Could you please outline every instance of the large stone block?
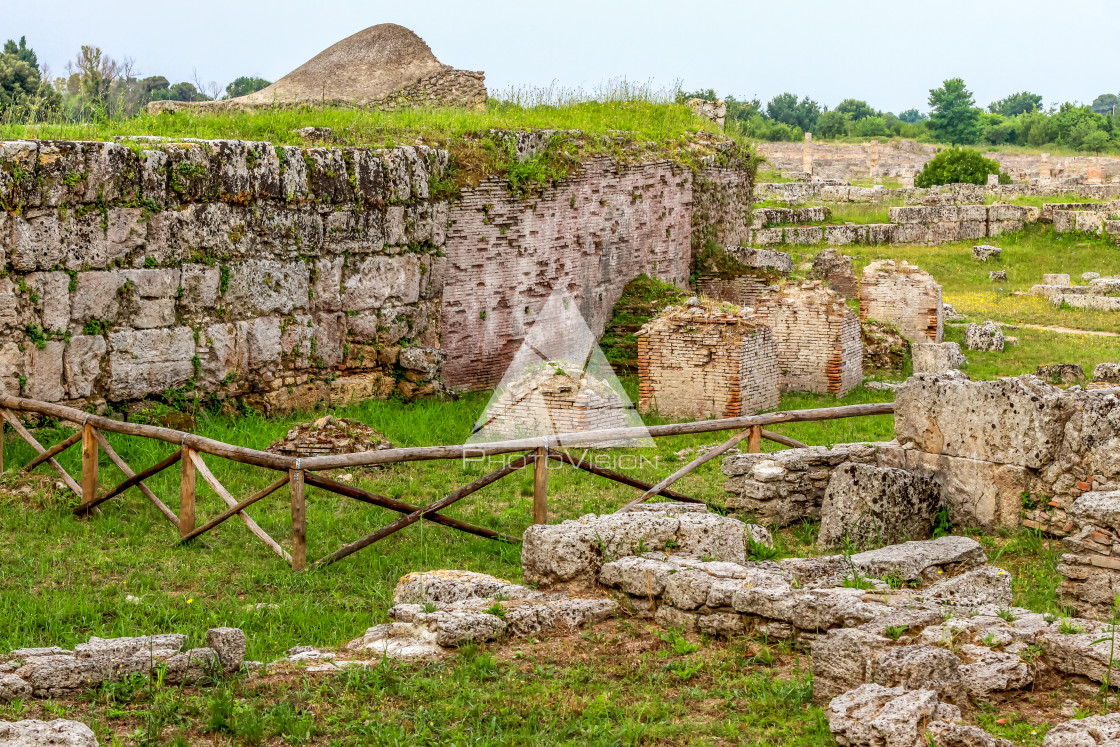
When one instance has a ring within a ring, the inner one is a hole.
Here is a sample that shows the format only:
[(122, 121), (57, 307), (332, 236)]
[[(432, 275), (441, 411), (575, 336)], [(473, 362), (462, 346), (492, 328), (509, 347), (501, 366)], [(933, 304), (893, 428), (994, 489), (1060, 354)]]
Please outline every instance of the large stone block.
[(288, 314), (296, 310), (308, 308), (310, 275), (307, 264), (303, 262), (282, 262), (266, 259), (250, 259), (232, 266), (227, 290), (223, 298), (237, 318), (266, 315), (274, 313)]
[(911, 346), (914, 373), (943, 373), (950, 370), (959, 369), (967, 365), (967, 360), (961, 351), (959, 343), (953, 342), (930, 343), (924, 342), (914, 342)]
[(391, 256), (371, 256), (358, 261), (348, 261), (344, 271), (342, 308), (348, 312), (361, 312), (385, 306), (390, 300), (406, 304), (415, 303), (420, 299), (421, 281), (421, 257), (414, 254)]
[(862, 548), (917, 539), (926, 539), (932, 534), (933, 518), (940, 506), (941, 499), (939, 487), (929, 479), (898, 469), (859, 464), (846, 464), (834, 471), (827, 488), (821, 510), (822, 519), (818, 543), (826, 547), (835, 547), (851, 543)]
[(88, 336), (83, 335), (72, 337), (66, 348), (63, 361), (67, 391), (70, 398), (80, 398), (89, 397), (94, 391), (94, 385), (101, 373), (101, 369), (107, 350), (107, 343), (105, 337), (98, 335)]
[(1073, 408), (1072, 396), (1031, 376), (976, 382), (946, 375), (917, 374), (895, 392), (895, 435), (901, 445), (910, 444), (926, 452), (1039, 469), (1055, 461)]
[(37, 345), (32, 345), (28, 349), (24, 368), (27, 380), (24, 389), (25, 396), (43, 401), (54, 402), (63, 399), (65, 395), (63, 384), (63, 358), (65, 343), (54, 340)]
[(929, 453), (915, 449), (903, 449), (906, 470), (933, 479), (940, 487), (944, 506), (948, 508), (951, 523), (956, 527), (977, 527), (992, 531), (1002, 528), (1017, 528), (1020, 523), (1023, 494), (1029, 491), (1031, 475), (1025, 467)]
[(110, 333), (110, 398), (116, 401), (137, 398), (152, 394), (160, 394), (186, 383), (193, 375), (192, 360), (195, 354), (194, 333), (189, 327), (178, 327), (172, 329), (126, 330)]

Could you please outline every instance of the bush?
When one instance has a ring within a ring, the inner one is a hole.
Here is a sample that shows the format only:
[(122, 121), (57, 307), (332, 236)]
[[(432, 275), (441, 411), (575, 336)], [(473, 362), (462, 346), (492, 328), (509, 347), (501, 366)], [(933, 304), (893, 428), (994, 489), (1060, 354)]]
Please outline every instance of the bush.
[(999, 174), (999, 184), (1010, 184), (1010, 177), (1001, 171), (998, 162), (983, 157), (977, 151), (960, 148), (949, 148), (939, 153), (927, 163), (915, 180), (915, 186), (922, 187), (955, 183), (986, 184), (988, 174)]

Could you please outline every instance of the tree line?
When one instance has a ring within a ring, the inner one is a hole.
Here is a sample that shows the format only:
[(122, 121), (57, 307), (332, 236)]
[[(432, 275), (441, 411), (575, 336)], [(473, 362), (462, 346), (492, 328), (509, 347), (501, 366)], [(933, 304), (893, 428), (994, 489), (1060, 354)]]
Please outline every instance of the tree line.
[(15, 121), (61, 120), (72, 121), (131, 116), (139, 112), (150, 102), (163, 100), (186, 101), (204, 101), (245, 95), (266, 87), (271, 82), (259, 77), (241, 76), (223, 87), (213, 81), (204, 83), (196, 73), (194, 80), (172, 83), (163, 75), (141, 77), (133, 60), (128, 57), (118, 60), (105, 53), (97, 46), (83, 45), (73, 59), (67, 62), (64, 75), (53, 76), (26, 41), (24, 36), (17, 41), (9, 39), (0, 51), (0, 120)]
[[(1083, 105), (1068, 102), (1045, 109), (1041, 96), (1027, 91), (1012, 94), (988, 105), (987, 110), (980, 108), (962, 79), (953, 77), (928, 93), (929, 112), (910, 109), (897, 114), (876, 110), (865, 101), (846, 98), (832, 110), (807, 97), (798, 98), (794, 93), (782, 93), (763, 105), (759, 99), (739, 100), (732, 96), (723, 97), (727, 105), (727, 121), (750, 137), (772, 141), (797, 141), (808, 131), (817, 139), (898, 137), (962, 145), (968, 144), (1040, 146), (1059, 145), (1082, 151), (1097, 152), (1120, 150), (1120, 95), (1108, 93), (1097, 96), (1091, 104)], [(695, 98), (719, 100), (713, 89), (678, 94), (680, 102)]]

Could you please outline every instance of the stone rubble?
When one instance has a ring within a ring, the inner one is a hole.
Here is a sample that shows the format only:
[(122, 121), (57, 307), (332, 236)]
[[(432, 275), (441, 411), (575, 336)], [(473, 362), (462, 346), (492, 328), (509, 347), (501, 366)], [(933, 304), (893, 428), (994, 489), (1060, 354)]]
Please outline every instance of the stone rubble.
[(940, 487), (931, 479), (913, 474), (901, 469), (864, 464), (849, 463), (834, 471), (828, 483), (821, 509), (821, 525), (817, 540), (820, 546), (830, 548), (850, 544), (865, 549), (873, 545), (892, 544), (909, 538), (926, 539), (931, 536), (934, 516), (942, 502)]
[(970, 350), (1003, 352), (1005, 342), (1002, 330), (995, 322), (987, 321), (982, 324), (969, 323), (965, 332), (965, 348)]
[(972, 258), (977, 261), (986, 262), (990, 259), (994, 259), (999, 260), (1001, 257), (1002, 249), (994, 246), (981, 244), (972, 247)]
[(150, 675), (158, 668), (164, 669), (164, 681), (168, 684), (206, 684), (221, 676), (239, 670), (244, 659), (246, 643), (244, 632), (235, 628), (218, 628), (208, 631), (204, 648), (185, 650), (186, 635), (172, 634), (106, 639), (94, 637), (70, 651), (56, 647), (12, 650), (7, 657), (0, 657), (0, 702), (29, 696), (50, 697), (70, 695), (97, 687), (106, 682), (119, 682), (134, 674)]

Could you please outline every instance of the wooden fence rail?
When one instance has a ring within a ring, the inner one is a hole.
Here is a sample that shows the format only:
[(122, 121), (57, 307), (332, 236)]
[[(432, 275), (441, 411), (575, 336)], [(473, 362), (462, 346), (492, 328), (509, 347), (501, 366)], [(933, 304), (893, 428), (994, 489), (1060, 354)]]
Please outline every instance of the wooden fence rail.
[[(75, 515), (88, 515), (104, 503), (135, 488), (177, 529), (179, 544), (191, 542), (236, 515), (250, 532), (295, 570), (304, 570), (307, 566), (307, 489), (311, 487), (400, 513), (402, 517), (312, 563), (311, 568), (329, 565), (417, 522), (427, 521), (485, 538), (516, 543), (519, 539), (443, 515), (441, 511), (504, 477), (531, 465), (533, 469), (533, 523), (547, 523), (548, 462), (553, 461), (644, 491), (619, 510), (623, 512), (656, 495), (691, 503), (701, 501), (669, 489), (677, 481), (746, 439), (749, 452), (759, 452), (762, 438), (791, 447), (805, 447), (801, 442), (765, 429), (766, 425), (892, 414), (893, 402), (810, 409), (693, 422), (633, 428), (620, 428), (478, 444), (401, 448), (349, 454), (296, 458), (242, 447), (164, 427), (117, 421), (57, 404), (0, 394), (0, 472), (4, 467), (3, 434), (5, 422), (37, 453), (22, 469), (28, 471), (47, 463), (80, 499)], [(517, 452), (522, 455), (440, 499), (421, 507), (338, 482), (317, 473), (329, 470), (426, 460), (478, 460)], [(565, 447), (590, 446), (599, 443), (723, 431), (738, 431), (733, 437), (704, 453), (654, 485), (573, 456)], [(282, 476), (239, 502), (217, 479), (204, 459), (204, 455), (281, 472)], [(293, 526), (289, 553), (248, 515), (247, 509), (287, 485)], [(174, 452), (138, 473), (109, 445), (105, 432), (154, 440), (174, 445)], [(77, 432), (48, 449), (39, 443), (15, 413), (37, 414), (75, 423)], [(179, 513), (170, 509), (144, 482), (176, 464), (180, 465)], [(196, 498), (199, 479), (225, 502), (227, 509), (196, 528)], [(101, 451), (126, 477), (108, 492), (99, 490), (99, 464)], [(82, 471), (80, 485), (55, 458), (80, 442)]]

